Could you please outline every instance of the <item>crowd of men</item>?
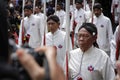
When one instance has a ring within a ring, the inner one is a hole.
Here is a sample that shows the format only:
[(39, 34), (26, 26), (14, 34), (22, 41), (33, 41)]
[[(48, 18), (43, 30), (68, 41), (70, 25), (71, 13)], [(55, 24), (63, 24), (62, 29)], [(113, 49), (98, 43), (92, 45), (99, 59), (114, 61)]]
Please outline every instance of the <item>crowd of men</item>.
[[(25, 6), (23, 6), (23, 1), (21, 0), (10, 0), (8, 4), (8, 21), (9, 25), (8, 30), (8, 36), (9, 38), (13, 38), (16, 43), (17, 46), (22, 46), (20, 45), (28, 44), (30, 47), (35, 48), (46, 46), (51, 46), (55, 47), (56, 51), (57, 51), (56, 56), (57, 63), (60, 65), (65, 72), (66, 75), (67, 73), (65, 69), (66, 67), (66, 52), (67, 54), (66, 48), (66, 44), (67, 42), (66, 37), (69, 36), (69, 52), (68, 67), (69, 79), (72, 80), (115, 80), (115, 72), (116, 68), (118, 73), (117, 75), (117, 79), (116, 80), (119, 80), (120, 73), (118, 68), (120, 57), (120, 36), (120, 0), (113, 0), (112, 3), (111, 8), (111, 12), (113, 16), (113, 20), (108, 17), (104, 15), (102, 5), (96, 1), (91, 2), (95, 0), (74, 0), (70, 0), (70, 10), (69, 14), (70, 20), (70, 34), (66, 34), (67, 28), (66, 24), (67, 16), (66, 18), (65, 2), (61, 0), (57, 0), (57, 4), (53, 3), (55, 1), (49, 0), (47, 2), (46, 9), (44, 5), (44, 4), (45, 3), (40, 0), (35, 0), (35, 7), (34, 4), (34, 0), (25, 0)], [(113, 24), (112, 20), (114, 22), (116, 26), (115, 31), (113, 29)], [(116, 67), (116, 64), (117, 60), (118, 62)]]

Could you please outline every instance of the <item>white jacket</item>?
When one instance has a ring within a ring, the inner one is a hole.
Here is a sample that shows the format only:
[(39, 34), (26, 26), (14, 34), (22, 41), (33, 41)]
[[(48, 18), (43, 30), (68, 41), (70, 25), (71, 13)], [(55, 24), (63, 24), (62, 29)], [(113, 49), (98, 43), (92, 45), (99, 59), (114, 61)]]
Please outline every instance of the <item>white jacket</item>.
[(105, 52), (109, 52), (110, 50), (111, 44), (110, 43), (112, 39), (113, 35), (112, 26), (110, 19), (102, 14), (98, 17), (94, 16), (93, 22), (96, 26), (98, 31), (97, 43), (98, 43), (100, 49), (104, 50)]
[(61, 26), (63, 25), (66, 14), (67, 13), (63, 10), (59, 10), (61, 11), (56, 11), (55, 15), (57, 15), (59, 17), (60, 21), (60, 29), (64, 28)]
[[(25, 31), (24, 31), (26, 36), (28, 33), (30, 36), (29, 42), (28, 43), (30, 47), (35, 48), (40, 46), (41, 44), (42, 37), (40, 31), (40, 30), (42, 27), (41, 22), (41, 18), (39, 18), (39, 17), (32, 14), (31, 15), (29, 18), (27, 17), (24, 18), (24, 23), (23, 21), (24, 25), (23, 26)], [(21, 22), (20, 28), (22, 25), (22, 23), (23, 19)]]
[[(46, 46), (55, 46), (57, 49), (57, 61), (60, 66), (63, 67), (64, 60), (66, 52), (66, 32), (62, 31), (58, 29), (53, 35), (51, 32), (50, 32), (46, 34)], [(72, 49), (72, 45), (71, 40), (69, 45), (70, 47), (70, 51)], [(42, 40), (42, 44), (43, 46), (43, 42)]]
[(75, 28), (75, 33), (78, 33), (78, 30), (83, 23), (86, 22), (87, 19), (85, 10), (83, 10), (82, 8), (78, 10), (76, 9), (74, 13), (74, 19), (77, 24)]
[(76, 76), (80, 74), (83, 80), (113, 80), (115, 79), (115, 75), (113, 66), (109, 57), (103, 50), (97, 48), (92, 46), (92, 47), (87, 50), (86, 52), (81, 52), (83, 51), (79, 48), (78, 48), (74, 50), (70, 51), (69, 64), (69, 75), (70, 79), (68, 80), (72, 80), (76, 78)]
[(39, 18), (41, 18), (41, 22), (42, 28), (40, 30), (42, 37), (44, 35), (44, 31), (46, 34), (48, 31), (47, 24), (46, 26), (47, 22), (46, 24), (47, 16), (40, 12), (40, 13), (34, 15), (41, 17)]

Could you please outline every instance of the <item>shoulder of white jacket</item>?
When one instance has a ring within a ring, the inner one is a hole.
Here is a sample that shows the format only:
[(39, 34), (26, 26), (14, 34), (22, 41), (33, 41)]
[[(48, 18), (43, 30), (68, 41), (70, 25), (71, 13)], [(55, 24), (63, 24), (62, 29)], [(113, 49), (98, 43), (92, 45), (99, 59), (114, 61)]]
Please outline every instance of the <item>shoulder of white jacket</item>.
[(72, 50), (71, 49), (70, 54), (72, 54), (77, 52), (81, 49), (79, 48), (77, 48)]
[(95, 48), (95, 49), (99, 55), (100, 55), (104, 57), (109, 57), (106, 52), (101, 49), (97, 48)]
[(46, 37), (51, 35), (51, 32), (47, 32), (49, 33), (46, 33)]
[(62, 34), (66, 34), (66, 32), (61, 30), (59, 30)]
[(106, 16), (104, 14), (100, 16), (107, 20), (110, 20), (110, 18)]

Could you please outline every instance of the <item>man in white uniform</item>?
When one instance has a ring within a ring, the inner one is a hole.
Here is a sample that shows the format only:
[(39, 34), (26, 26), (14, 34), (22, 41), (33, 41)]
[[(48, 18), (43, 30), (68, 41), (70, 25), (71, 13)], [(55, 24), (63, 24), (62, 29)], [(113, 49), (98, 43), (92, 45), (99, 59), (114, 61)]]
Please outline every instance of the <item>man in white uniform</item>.
[(97, 48), (95, 44), (96, 44), (97, 34), (97, 29), (95, 25), (91, 23), (87, 23), (83, 24), (79, 29), (78, 34), (78, 40), (79, 48), (78, 48), (74, 50), (70, 51), (69, 58), (68, 65), (69, 63), (69, 80), (114, 80), (115, 76), (114, 67), (113, 69), (112, 63), (108, 55), (102, 50), (98, 48)]
[(59, 28), (64, 31), (65, 26), (64, 28), (63, 24), (65, 22), (63, 22), (65, 18), (66, 13), (62, 7), (63, 7), (62, 2), (60, 2), (57, 4), (57, 8), (55, 14), (56, 15), (58, 16), (60, 20), (60, 24)]
[(48, 31), (47, 30), (46, 19), (47, 21), (47, 16), (41, 12), (41, 6), (36, 6), (35, 9), (35, 15), (41, 17), (42, 21), (41, 19), (42, 27), (40, 31), (42, 36), (44, 35), (44, 30), (46, 34)]
[[(33, 48), (39, 47), (41, 44), (41, 38), (42, 40), (40, 30), (42, 28), (41, 23), (41, 18), (32, 14), (32, 6), (30, 5), (26, 5), (24, 8), (25, 16), (27, 17), (23, 18), (25, 19), (21, 21), (21, 23), (20, 28), (22, 28), (23, 26), (24, 30), (24, 37), (25, 35), (27, 39), (28, 37), (28, 45)], [(20, 32), (19, 34), (21, 34), (21, 31)], [(21, 30), (23, 29), (20, 29), (20, 31)], [(21, 37), (20, 35), (19, 37)]]
[[(56, 53), (57, 57), (57, 61), (62, 68), (63, 66), (64, 60), (66, 52), (66, 32), (62, 31), (59, 29), (60, 21), (58, 17), (59, 16), (53, 15), (52, 15), (48, 17), (47, 22), (48, 28), (50, 31), (50, 32), (46, 34), (46, 42), (45, 42), (46, 44), (44, 45), (49, 46), (54, 46), (57, 50), (57, 55)], [(72, 45), (70, 42), (70, 49), (72, 49)], [(42, 45), (44, 42), (44, 41), (42, 41)]]
[(111, 44), (110, 43), (112, 39), (113, 35), (112, 26), (111, 22), (109, 18), (105, 16), (104, 15), (102, 12), (102, 8), (100, 3), (95, 3), (94, 7), (93, 8), (95, 16), (94, 15), (93, 22), (96, 26), (98, 31), (98, 35), (97, 42), (99, 46), (99, 48), (103, 50), (109, 55), (110, 55), (110, 50)]
[(85, 11), (82, 6), (84, 5), (82, 5), (83, 1), (81, 0), (80, 1), (78, 0), (74, 3), (76, 4), (76, 9), (74, 13), (74, 19), (77, 24), (75, 28), (75, 33), (79, 33), (78, 32), (79, 27), (83, 24), (82, 23), (86, 22), (87, 18), (86, 20), (86, 15)]
[[(83, 4), (82, 6), (83, 1), (81, 0), (76, 0), (75, 3), (76, 7), (74, 13), (72, 15), (71, 20), (74, 20), (72, 21), (71, 22), (70, 29), (72, 33), (73, 31), (75, 35), (74, 38), (75, 36), (74, 41), (75, 44), (73, 45), (77, 46), (77, 35), (79, 27), (83, 24), (81, 23), (83, 23), (87, 21), (86, 13), (84, 9), (83, 8)], [(75, 24), (76, 25), (73, 25), (73, 21)]]

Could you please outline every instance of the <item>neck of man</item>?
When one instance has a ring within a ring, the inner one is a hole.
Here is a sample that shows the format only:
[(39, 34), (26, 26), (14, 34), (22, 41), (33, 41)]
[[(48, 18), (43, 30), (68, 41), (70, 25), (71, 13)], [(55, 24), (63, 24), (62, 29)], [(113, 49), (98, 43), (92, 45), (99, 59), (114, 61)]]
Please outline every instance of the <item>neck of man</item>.
[(27, 16), (29, 19), (32, 14), (31, 12), (31, 14)]
[(80, 45), (80, 49), (83, 51), (81, 52), (86, 52), (91, 46), (89, 45), (85, 47), (81, 46)]

